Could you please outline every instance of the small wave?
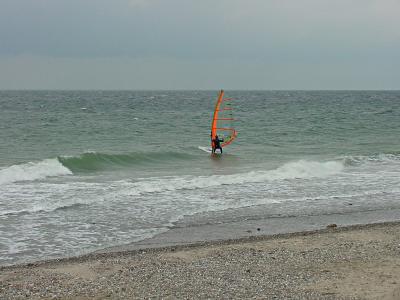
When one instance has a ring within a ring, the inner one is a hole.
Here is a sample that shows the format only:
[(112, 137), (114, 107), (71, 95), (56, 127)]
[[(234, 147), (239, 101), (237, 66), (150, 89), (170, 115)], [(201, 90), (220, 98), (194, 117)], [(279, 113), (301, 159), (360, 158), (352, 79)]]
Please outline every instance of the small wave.
[[(50, 209), (50, 211), (67, 210), (80, 208), (88, 206), (88, 204), (86, 203), (70, 203), (72, 204), (68, 204), (53, 208)], [(46, 211), (46, 209), (42, 209), (42, 211)]]
[(400, 160), (400, 152), (395, 152), (391, 153), (382, 153), (370, 155), (346, 156), (341, 157), (341, 159), (343, 159), (345, 165), (348, 166), (355, 166), (360, 165), (366, 163), (370, 163), (395, 162), (395, 161), (399, 162)]
[(372, 114), (374, 114), (378, 115), (385, 114), (389, 114), (393, 113), (393, 109), (383, 109), (378, 111), (377, 111)]
[(23, 209), (21, 210), (16, 210), (2, 211), (0, 212), (0, 216), (19, 215), (26, 214), (28, 214), (34, 212), (35, 212), (35, 211), (27, 209)]
[(83, 207), (85, 207), (89, 205), (88, 203), (73, 202), (71, 203), (54, 203), (49, 205), (49, 204), (45, 206), (43, 205), (35, 205), (30, 208), (27, 208), (19, 210), (14, 210), (4, 211), (0, 212), (0, 216), (21, 215), (32, 214), (44, 212), (46, 213), (56, 211), (61, 211), (73, 209), (79, 209)]
[(0, 184), (5, 184), (22, 181), (30, 181), (42, 179), (49, 177), (66, 175), (70, 175), (73, 173), (68, 168), (64, 166), (56, 159), (47, 159), (37, 162), (29, 162), (29, 163), (13, 165), (9, 167), (0, 170)]
[(62, 164), (73, 172), (84, 172), (97, 171), (110, 170), (137, 165), (162, 163), (166, 163), (172, 160), (190, 159), (192, 157), (188, 154), (173, 152), (141, 152), (125, 154), (109, 154), (93, 152), (87, 152), (77, 156), (61, 156), (57, 158)]
[(344, 169), (343, 163), (335, 161), (320, 162), (300, 160), (299, 161), (287, 163), (274, 170), (262, 171), (252, 171), (245, 173), (240, 173), (228, 175), (218, 175), (190, 177), (162, 178), (154, 178), (132, 183), (127, 183), (125, 190), (126, 196), (131, 196), (140, 195), (148, 193), (159, 193), (180, 190), (188, 190), (209, 188), (226, 185), (233, 185), (263, 182), (277, 180), (284, 180), (303, 179), (320, 177), (321, 178), (333, 175), (340, 172)]

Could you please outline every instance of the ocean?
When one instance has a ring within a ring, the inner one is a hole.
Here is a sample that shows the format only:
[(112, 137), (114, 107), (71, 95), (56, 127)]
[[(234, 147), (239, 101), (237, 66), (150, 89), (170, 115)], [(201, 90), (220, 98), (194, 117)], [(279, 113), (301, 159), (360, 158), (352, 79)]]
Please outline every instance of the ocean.
[(234, 219), (267, 219), (339, 215), (345, 218), (357, 213), (380, 212), (382, 222), (394, 210), (400, 210), (400, 91), (226, 91), (226, 96), (231, 98), (238, 138), (224, 150), (224, 155), (212, 156), (199, 148), (209, 146), (211, 118), (218, 91), (0, 91), (0, 265), (5, 265), (82, 254), (109, 247), (144, 240), (170, 230), (179, 222), (179, 226), (191, 226), (199, 220), (205, 224), (230, 222)]

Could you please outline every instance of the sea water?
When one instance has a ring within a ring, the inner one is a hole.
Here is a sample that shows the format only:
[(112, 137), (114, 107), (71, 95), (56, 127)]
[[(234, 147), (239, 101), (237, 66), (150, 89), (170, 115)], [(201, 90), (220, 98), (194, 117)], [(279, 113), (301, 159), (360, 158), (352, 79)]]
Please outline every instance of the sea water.
[(0, 91), (0, 265), (81, 254), (107, 247), (143, 240), (168, 230), (178, 222), (185, 227), (185, 219), (201, 214), (203, 219), (217, 213), (219, 219), (210, 218), (209, 222), (224, 223), (224, 212), (229, 211), (229, 218), (242, 208), (258, 208), (265, 213), (258, 218), (288, 217), (359, 213), (400, 209), (400, 91), (226, 91), (226, 96), (234, 98), (233, 103), (237, 140), (224, 150), (224, 154), (213, 156), (198, 148), (208, 147), (212, 113), (218, 91)]

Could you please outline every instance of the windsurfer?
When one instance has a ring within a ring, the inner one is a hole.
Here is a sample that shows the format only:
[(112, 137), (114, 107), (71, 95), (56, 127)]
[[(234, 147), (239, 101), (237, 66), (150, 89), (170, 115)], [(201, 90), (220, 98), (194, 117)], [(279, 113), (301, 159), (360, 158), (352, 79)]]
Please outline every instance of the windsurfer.
[(212, 153), (215, 153), (216, 150), (219, 149), (221, 154), (223, 152), (220, 142), (223, 142), (224, 140), (219, 138), (218, 135), (216, 135), (213, 141)]

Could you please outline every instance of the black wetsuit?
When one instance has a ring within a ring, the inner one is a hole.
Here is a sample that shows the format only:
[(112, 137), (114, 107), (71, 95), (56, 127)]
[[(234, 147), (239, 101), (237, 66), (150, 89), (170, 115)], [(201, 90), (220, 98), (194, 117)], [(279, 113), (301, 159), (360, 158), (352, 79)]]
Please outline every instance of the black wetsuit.
[(224, 152), (222, 150), (222, 146), (221, 148), (220, 142), (224, 141), (223, 140), (218, 138), (217, 136), (214, 140), (214, 147), (213, 152), (214, 154), (216, 150), (219, 149), (220, 151), (220, 153)]

